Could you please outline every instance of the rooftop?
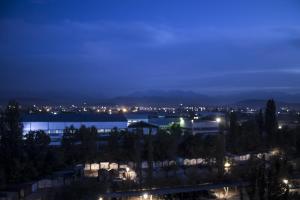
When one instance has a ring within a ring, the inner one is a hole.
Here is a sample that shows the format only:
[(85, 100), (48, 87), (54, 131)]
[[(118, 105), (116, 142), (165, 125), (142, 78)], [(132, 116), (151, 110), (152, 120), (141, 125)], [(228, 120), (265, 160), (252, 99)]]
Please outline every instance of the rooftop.
[(148, 123), (141, 121), (139, 122), (133, 123), (128, 126), (130, 128), (157, 128), (159, 127), (153, 124)]
[(41, 114), (27, 114), (22, 116), (21, 121), (24, 122), (128, 122), (123, 114), (113, 114), (101, 113), (97, 114), (91, 113), (66, 113), (54, 114), (45, 113)]

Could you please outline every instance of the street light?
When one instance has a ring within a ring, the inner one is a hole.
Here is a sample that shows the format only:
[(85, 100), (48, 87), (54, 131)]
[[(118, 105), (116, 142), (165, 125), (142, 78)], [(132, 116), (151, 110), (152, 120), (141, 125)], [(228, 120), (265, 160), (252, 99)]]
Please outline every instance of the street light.
[(288, 179), (283, 179), (282, 182), (287, 185), (289, 183)]
[(131, 168), (127, 167), (124, 169), (126, 170), (125, 175), (126, 180), (129, 180), (130, 176), (130, 172), (129, 174), (130, 170), (130, 169)]
[(148, 198), (148, 194), (146, 193), (143, 194), (143, 199), (147, 199)]
[(184, 119), (182, 118), (184, 117), (180, 117), (179, 120), (180, 120), (179, 125), (180, 123), (180, 127), (184, 127), (185, 123)]
[(221, 118), (219, 117), (217, 117), (216, 120), (217, 123), (220, 123), (221, 122)]
[(224, 164), (224, 169), (227, 174), (230, 170), (231, 165), (227, 160)]
[(228, 162), (225, 162), (224, 167), (226, 168), (228, 168), (232, 165)]

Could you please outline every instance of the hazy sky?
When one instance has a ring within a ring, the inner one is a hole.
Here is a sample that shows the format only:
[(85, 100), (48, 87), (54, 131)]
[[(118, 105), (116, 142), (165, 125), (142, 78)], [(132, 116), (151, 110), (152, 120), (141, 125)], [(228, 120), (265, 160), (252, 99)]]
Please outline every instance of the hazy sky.
[(93, 96), (122, 95), (137, 91), (152, 90), (190, 90), (202, 93), (234, 92), (254, 90), (262, 90), (300, 92), (300, 0), (294, 0), (182, 0), (98, 0), (92, 1), (84, 0), (1, 0), (0, 7), (0, 92), (8, 96), (73, 95)]

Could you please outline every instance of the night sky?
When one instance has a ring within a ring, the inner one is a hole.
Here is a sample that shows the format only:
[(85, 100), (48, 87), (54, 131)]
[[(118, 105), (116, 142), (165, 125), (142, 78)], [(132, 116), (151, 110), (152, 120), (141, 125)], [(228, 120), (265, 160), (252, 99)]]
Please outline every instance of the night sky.
[(300, 0), (292, 0), (191, 0), (97, 0), (93, 1), (63, 0), (1, 0), (0, 7), (0, 91), (3, 96), (54, 96), (73, 95), (94, 97), (124, 95), (138, 91), (157, 90), (187, 90), (205, 94), (212, 94), (259, 90), (298, 93), (300, 88)]

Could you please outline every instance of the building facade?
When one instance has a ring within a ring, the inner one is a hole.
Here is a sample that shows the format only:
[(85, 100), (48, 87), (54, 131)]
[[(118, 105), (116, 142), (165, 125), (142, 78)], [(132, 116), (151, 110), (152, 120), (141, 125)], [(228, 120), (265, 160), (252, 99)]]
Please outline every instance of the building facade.
[(22, 116), (23, 132), (24, 135), (31, 131), (36, 131), (41, 130), (48, 134), (49, 134), (51, 141), (50, 145), (60, 145), (62, 139), (63, 133), (65, 128), (73, 126), (73, 127), (78, 129), (82, 126), (91, 127), (95, 127), (100, 135), (104, 135), (109, 133), (112, 129), (125, 130), (127, 127), (127, 119), (121, 114), (109, 114), (103, 113), (99, 114), (81, 113), (63, 113), (59, 114), (30, 114)]

